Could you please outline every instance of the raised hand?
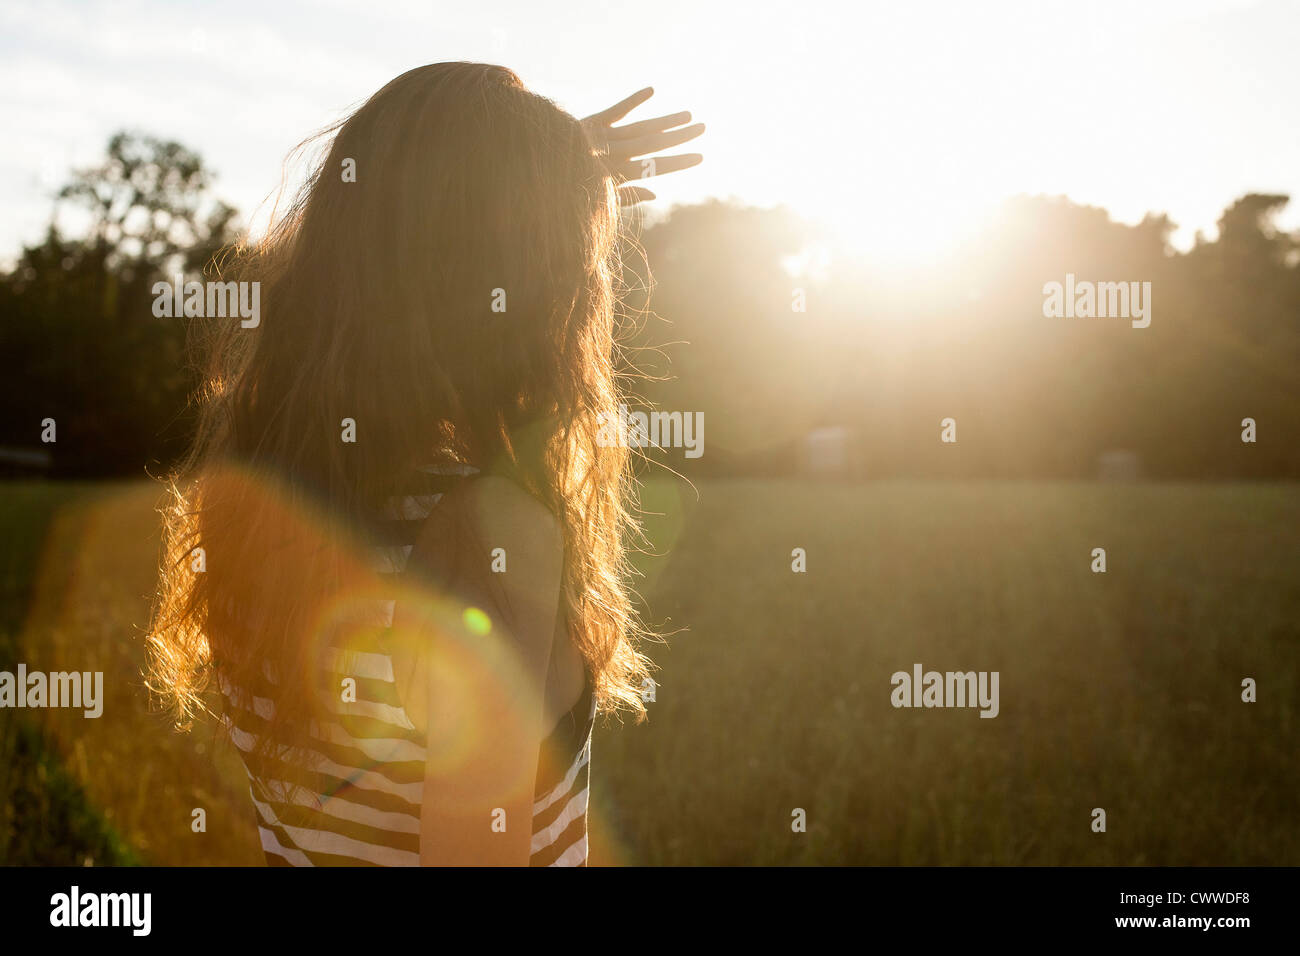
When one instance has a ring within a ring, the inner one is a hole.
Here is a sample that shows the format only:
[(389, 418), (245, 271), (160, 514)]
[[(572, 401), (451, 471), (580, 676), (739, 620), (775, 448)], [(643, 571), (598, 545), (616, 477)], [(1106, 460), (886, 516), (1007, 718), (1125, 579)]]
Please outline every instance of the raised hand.
[(702, 162), (703, 154), (695, 153), (666, 156), (650, 155), (680, 145), (701, 135), (706, 127), (701, 123), (690, 125), (691, 113), (682, 112), (640, 121), (617, 127), (612, 125), (653, 96), (653, 88), (647, 87), (606, 109), (582, 120), (592, 142), (618, 186), (620, 206), (629, 206), (655, 198), (655, 194), (644, 186), (626, 184), (692, 167)]

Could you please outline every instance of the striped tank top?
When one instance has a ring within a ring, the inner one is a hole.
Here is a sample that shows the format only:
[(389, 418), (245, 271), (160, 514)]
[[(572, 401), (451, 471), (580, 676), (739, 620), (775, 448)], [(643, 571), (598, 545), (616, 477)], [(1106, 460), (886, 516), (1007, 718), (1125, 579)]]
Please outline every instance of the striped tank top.
[[(395, 601), (385, 601), (377, 611), (385, 625), (358, 643), (351, 634), (347, 650), (330, 646), (321, 662), (335, 688), (347, 677), (356, 681), (355, 702), (332, 701), (322, 723), (312, 722), (310, 747), (296, 766), (310, 765), (310, 786), (287, 787), (275, 761), (254, 753), (259, 736), (274, 713), (275, 679), (267, 668), (255, 687), (235, 689), (217, 672), (224, 705), (223, 722), (245, 765), (262, 848), (269, 866), (417, 866), (421, 856), (420, 822), (426, 755), (425, 737), (412, 723), (400, 701), (391, 660), (383, 638), (390, 632)], [(542, 747), (534, 793), (530, 866), (585, 866), (587, 861), (587, 814), (590, 749), (596, 705), (589, 673), (581, 700), (559, 722)], [(418, 469), (410, 493), (393, 498), (377, 524), (380, 536), (373, 558), (382, 579), (400, 581), (423, 523), (446, 491), (458, 480), (476, 472), (468, 466)]]

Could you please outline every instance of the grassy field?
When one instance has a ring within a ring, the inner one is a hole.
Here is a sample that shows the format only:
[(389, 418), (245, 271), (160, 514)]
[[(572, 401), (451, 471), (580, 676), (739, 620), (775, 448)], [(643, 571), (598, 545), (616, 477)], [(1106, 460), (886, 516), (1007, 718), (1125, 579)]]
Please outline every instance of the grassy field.
[[(652, 483), (644, 501), (660, 555), (640, 559), (652, 621), (678, 633), (652, 652), (662, 669), (648, 724), (598, 727), (593, 764), (593, 863), (1154, 864), (1300, 864), (1298, 705), (1300, 688), (1300, 486), (1019, 483), (820, 484), (755, 480), (685, 485)], [(139, 674), (141, 639), (156, 556), (156, 488), (145, 485), (46, 486), (0, 485), (0, 668), (104, 670), (107, 701), (98, 721), (60, 710), (0, 712), (0, 863), (259, 863), (240, 763), (205, 727), (181, 736), (149, 710)], [(928, 669), (999, 671), (1001, 713), (991, 721), (968, 709), (893, 709), (889, 675), (919, 662)], [(1107, 549), (1107, 574), (1089, 571), (1094, 547)], [(791, 548), (807, 551), (807, 573), (791, 573)], [(1240, 700), (1245, 676), (1258, 681), (1258, 703)], [(194, 807), (207, 810), (207, 833), (190, 832)], [(1107, 833), (1091, 832), (1094, 807), (1107, 810)], [(793, 809), (806, 810), (807, 833), (791, 832)]]

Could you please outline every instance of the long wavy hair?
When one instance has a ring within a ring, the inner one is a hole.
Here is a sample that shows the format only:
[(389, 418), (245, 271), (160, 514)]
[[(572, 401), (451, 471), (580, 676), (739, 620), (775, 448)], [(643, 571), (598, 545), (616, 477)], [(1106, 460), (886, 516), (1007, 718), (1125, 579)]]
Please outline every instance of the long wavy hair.
[[(598, 441), (601, 416), (619, 405), (620, 354), (616, 332), (619, 220), (614, 185), (580, 123), (500, 66), (444, 62), (410, 70), (387, 84), (331, 132), (334, 140), (293, 203), (258, 244), (240, 248), (220, 270), (223, 278), (260, 282), (262, 317), (256, 329), (222, 320), (207, 345), (197, 438), (188, 458), (169, 479), (161, 579), (148, 640), (150, 684), (184, 727), (201, 710), (214, 673), (236, 687), (253, 687), (268, 669), (279, 676), (274, 715), (264, 739), (274, 747), (304, 747), (309, 720), (322, 712), (319, 658), (338, 623), (337, 596), (378, 590), (364, 555), (364, 528), (409, 468), (442, 460), (509, 473), (552, 511), (563, 529), (565, 555), (561, 602), (572, 639), (588, 665), (602, 710), (644, 712), (640, 691), (649, 663), (636, 647), (643, 632), (627, 589), (626, 540), (636, 529), (628, 448)], [(355, 424), (355, 443), (340, 440), (344, 418)]]

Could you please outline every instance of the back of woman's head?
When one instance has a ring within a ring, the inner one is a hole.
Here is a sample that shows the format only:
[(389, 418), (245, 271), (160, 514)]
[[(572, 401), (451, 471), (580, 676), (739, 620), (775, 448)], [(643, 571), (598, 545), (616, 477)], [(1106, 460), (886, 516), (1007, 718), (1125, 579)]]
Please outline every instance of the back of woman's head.
[(545, 415), (572, 418), (586, 402), (607, 402), (602, 372), (611, 355), (610, 259), (617, 224), (612, 187), (577, 120), (523, 86), (510, 70), (477, 64), (448, 63), (414, 69), (390, 82), (341, 125), (325, 161), (266, 249), (268, 319), (248, 371), (258, 387), (234, 408), (251, 419), (246, 442), (266, 442), (270, 415), (287, 402), (298, 425), (314, 420), (320, 463), (341, 456), (337, 433), (341, 418), (353, 418), (366, 451), (332, 477), (375, 490), (399, 459), (429, 455), (431, 436), (450, 425), (458, 452), (479, 460), (497, 457), (503, 438)]
[(289, 744), (314, 708), (313, 674), (323, 641), (337, 640), (338, 623), (325, 622), (342, 595), (374, 590), (362, 553), (365, 522), (397, 489), (404, 470), (442, 458), (509, 473), (554, 511), (565, 533), (566, 561), (563, 599), (574, 640), (592, 669), (603, 706), (642, 709), (637, 687), (647, 664), (631, 645), (637, 623), (624, 587), (623, 535), (629, 526), (626, 449), (598, 441), (599, 415), (617, 406), (613, 276), (618, 222), (614, 188), (578, 121), (498, 66), (446, 62), (411, 70), (387, 84), (338, 127), (327, 155), (265, 239), (233, 260), (234, 278), (261, 283), (262, 322), (253, 330), (231, 323), (211, 341), (197, 440), (190, 458), (172, 481), (162, 582), (150, 639), (152, 683), (184, 718), (197, 709), (214, 662), (236, 684), (271, 669), (285, 676), (272, 735)]

